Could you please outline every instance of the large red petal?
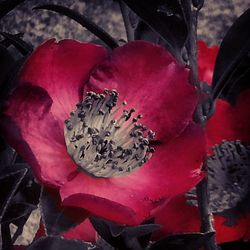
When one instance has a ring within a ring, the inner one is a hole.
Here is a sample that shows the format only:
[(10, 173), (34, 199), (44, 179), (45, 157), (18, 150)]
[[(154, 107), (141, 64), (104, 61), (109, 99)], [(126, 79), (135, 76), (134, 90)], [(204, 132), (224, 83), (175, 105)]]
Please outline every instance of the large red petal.
[(197, 100), (195, 92), (195, 88), (188, 83), (188, 78), (189, 74), (188, 70), (178, 64), (170, 54), (162, 47), (143, 41), (134, 41), (114, 50), (107, 59), (102, 62), (92, 74), (89, 82), (86, 86), (88, 90), (101, 91), (105, 88), (118, 90), (121, 101), (126, 100), (128, 103), (128, 107), (133, 107), (145, 117), (141, 121), (156, 133), (157, 138), (161, 140), (169, 140), (180, 134), (192, 118), (192, 116)]
[(95, 178), (82, 173), (61, 188), (61, 197), (65, 205), (81, 207), (99, 216), (119, 223), (131, 224), (137, 224), (149, 216), (151, 209), (167, 198), (186, 191), (197, 184), (202, 177), (200, 170), (201, 163), (205, 152), (204, 145), (205, 145), (202, 128), (192, 123), (184, 131), (181, 135), (177, 137), (170, 142), (158, 146), (151, 160), (140, 169), (127, 176), (111, 178)]
[(210, 147), (216, 144), (220, 144), (222, 140), (239, 140), (250, 143), (250, 114), (249, 110), (250, 104), (250, 90), (245, 90), (247, 91), (242, 92), (238, 98), (236, 104), (233, 106), (227, 102), (219, 99), (217, 101), (215, 114), (212, 117), (207, 124), (207, 129), (208, 143)]
[[(198, 209), (186, 204), (185, 196), (180, 196), (174, 198), (159, 209), (155, 210), (153, 214), (155, 218), (155, 223), (162, 225), (162, 227), (154, 236), (155, 239), (164, 237), (168, 235), (181, 233), (188, 232), (200, 232), (200, 219)], [(215, 221), (216, 239), (217, 243), (221, 243), (231, 241), (235, 241), (243, 238), (246, 233), (248, 229), (248, 223), (246, 218), (242, 218), (238, 220), (236, 226), (226, 226), (225, 223), (226, 219), (220, 216), (214, 216)]]
[(96, 64), (100, 62), (106, 54), (108, 52), (102, 47), (97, 45), (82, 43), (72, 40), (63, 40), (57, 43), (53, 38), (37, 48), (27, 61), (22, 70), (19, 79), (19, 83), (31, 83), (34, 85), (39, 86), (46, 90), (52, 99), (53, 103), (51, 111), (55, 118), (61, 121), (61, 126), (63, 126), (63, 121), (69, 117), (70, 112), (74, 110), (76, 105), (82, 98), (82, 92), (84, 84), (88, 79), (90, 72)]
[(211, 84), (212, 82), (213, 73), (215, 62), (218, 52), (219, 48), (218, 46), (208, 47), (205, 42), (201, 41), (199, 41), (198, 44), (198, 59), (199, 77), (201, 81), (203, 81), (208, 82), (206, 83)]
[(29, 85), (23, 85), (16, 89), (10, 98), (5, 111), (1, 118), (0, 129), (7, 141), (32, 167), (37, 177), (45, 184), (52, 186), (60, 186), (66, 181), (68, 176), (75, 170), (74, 164), (68, 155), (64, 141), (64, 135), (62, 130), (57, 121), (50, 112), (52, 101), (46, 91), (39, 87), (36, 87)]

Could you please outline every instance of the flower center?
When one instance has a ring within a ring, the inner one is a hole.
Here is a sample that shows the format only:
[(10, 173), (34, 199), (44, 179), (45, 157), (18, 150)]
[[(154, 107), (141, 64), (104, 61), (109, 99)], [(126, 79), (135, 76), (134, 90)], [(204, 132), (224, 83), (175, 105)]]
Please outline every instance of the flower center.
[(70, 114), (70, 118), (65, 121), (65, 127), (64, 132), (67, 149), (69, 154), (78, 166), (80, 170), (84, 171), (95, 177), (105, 177), (124, 176), (138, 169), (151, 158), (154, 149), (149, 146), (149, 141), (153, 139), (155, 133), (148, 129), (137, 121), (143, 116), (139, 115), (133, 118), (134, 108), (127, 110), (121, 110), (126, 104), (125, 100), (120, 106), (116, 107), (118, 99), (118, 94), (116, 90), (109, 91), (105, 89), (103, 94), (97, 94), (93, 92), (88, 92), (86, 97), (82, 102), (76, 105), (76, 110)]
[(214, 147), (215, 156), (211, 156), (207, 159), (208, 173), (208, 187), (210, 195), (210, 205), (212, 212), (221, 212), (227, 209), (233, 208), (246, 196), (249, 191), (250, 162), (250, 148), (239, 141), (223, 141), (223, 143)]
[[(216, 213), (221, 213), (230, 209), (236, 208), (239, 204), (245, 200), (249, 194), (250, 190), (250, 147), (244, 144), (240, 141), (224, 141), (219, 145), (215, 145), (213, 149), (214, 153), (213, 155), (207, 158), (207, 172), (208, 180), (209, 202), (211, 212)], [(196, 188), (194, 188), (186, 194), (187, 202), (191, 205), (198, 206), (197, 199)]]

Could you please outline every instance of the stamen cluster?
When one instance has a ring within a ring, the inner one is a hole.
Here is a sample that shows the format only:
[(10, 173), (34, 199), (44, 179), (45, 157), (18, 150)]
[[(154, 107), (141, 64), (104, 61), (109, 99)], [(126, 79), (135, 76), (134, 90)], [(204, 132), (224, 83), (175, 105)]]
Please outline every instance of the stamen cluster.
[(79, 167), (79, 169), (84, 171), (96, 177), (109, 177), (126, 175), (134, 171), (139, 168), (151, 158), (154, 149), (150, 147), (149, 142), (154, 137), (154, 133), (138, 122), (142, 117), (140, 114), (133, 118), (134, 108), (127, 110), (122, 108), (128, 104), (124, 101), (121, 105), (116, 108), (118, 98), (118, 94), (116, 90), (109, 91), (105, 89), (103, 94), (97, 94), (93, 92), (88, 92), (84, 100), (80, 103), (76, 105), (76, 110), (70, 114), (70, 118), (65, 121), (65, 140), (67, 147), (68, 153)]
[(223, 141), (223, 143), (214, 147), (215, 154), (207, 158), (208, 174), (208, 186), (210, 194), (210, 207), (213, 212), (221, 212), (227, 209), (235, 207), (246, 195), (249, 191), (250, 162), (250, 148), (246, 146), (239, 141)]
[[(234, 208), (242, 201), (245, 199), (250, 190), (250, 184), (249, 180), (250, 174), (250, 147), (243, 144), (241, 141), (237, 140), (238, 141), (223, 141), (220, 145), (216, 145), (213, 147), (214, 155), (207, 157), (207, 173), (208, 181), (209, 203), (210, 208), (212, 213), (221, 213), (229, 209)], [(187, 202), (191, 205), (198, 206), (196, 192), (197, 194), (196, 188), (194, 188), (186, 194)]]

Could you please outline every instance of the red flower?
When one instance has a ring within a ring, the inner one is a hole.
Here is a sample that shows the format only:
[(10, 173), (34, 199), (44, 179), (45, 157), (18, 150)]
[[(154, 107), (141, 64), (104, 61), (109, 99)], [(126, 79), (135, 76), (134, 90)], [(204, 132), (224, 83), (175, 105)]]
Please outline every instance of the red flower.
[[(154, 212), (155, 219), (155, 223), (163, 226), (161, 230), (157, 231), (154, 236), (155, 240), (161, 238), (167, 235), (169, 235), (187, 232), (200, 232), (200, 225), (201, 221), (198, 210), (196, 207), (191, 206), (186, 204), (186, 198), (183, 196), (173, 198), (170, 202), (166, 202), (165, 206), (162, 207)], [(220, 243), (234, 241), (242, 239), (250, 240), (250, 229), (249, 231), (250, 223), (250, 215), (243, 216), (235, 222), (235, 225), (229, 226), (225, 224), (227, 220), (225, 217), (219, 216), (214, 216), (214, 224), (216, 233), (215, 234), (217, 243)]]
[(215, 60), (217, 56), (219, 48), (218, 46), (208, 47), (204, 41), (198, 41), (198, 62), (199, 74), (200, 80), (205, 82), (211, 85), (212, 81), (213, 73), (215, 62)]
[[(208, 148), (210, 148), (216, 144), (220, 144), (223, 139), (231, 141), (239, 140), (247, 142), (250, 142), (250, 135), (249, 131), (250, 123), (248, 108), (250, 104), (250, 90), (246, 90), (240, 94), (235, 105), (231, 105), (229, 102), (219, 99), (216, 102), (216, 112), (208, 122), (207, 127)], [(206, 82), (210, 85), (212, 81), (213, 72), (215, 61), (218, 51), (218, 46), (208, 47), (203, 41), (199, 41), (198, 46), (198, 60), (200, 79)]]
[[(248, 90), (241, 93), (234, 107), (224, 100), (218, 99), (216, 103), (216, 110), (214, 114), (207, 124), (206, 137), (207, 135), (207, 149), (210, 154), (212, 151), (212, 147), (216, 144), (221, 144), (223, 140), (233, 141), (240, 140), (249, 144), (250, 140), (250, 119), (248, 109), (250, 102), (250, 91)], [(163, 225), (162, 229), (154, 236), (157, 238), (171, 234), (187, 232), (200, 232), (200, 218), (198, 208), (187, 205), (185, 196), (180, 196), (172, 199), (170, 202), (166, 202), (161, 208), (155, 210), (153, 213), (156, 219), (156, 223)], [(237, 240), (241, 239), (250, 240), (250, 213), (241, 215), (243, 216), (235, 220), (235, 225), (231, 226), (226, 226), (227, 218), (220, 216), (214, 216), (215, 223), (216, 239), (218, 243)], [(213, 70), (216, 56), (218, 51), (218, 47), (209, 48), (204, 42), (199, 42), (198, 47), (198, 59), (200, 79), (207, 82), (210, 86), (212, 80)]]
[[(205, 151), (204, 147), (205, 143), (202, 128), (192, 122), (192, 117), (197, 101), (195, 90), (188, 82), (188, 71), (182, 66), (178, 65), (170, 54), (162, 48), (156, 45), (141, 41), (132, 42), (109, 53), (102, 47), (92, 44), (85, 44), (70, 40), (65, 40), (58, 43), (51, 39), (35, 50), (26, 63), (20, 73), (17, 87), (10, 97), (5, 111), (1, 118), (1, 130), (6, 139), (31, 166), (36, 176), (44, 185), (57, 189), (60, 193), (63, 205), (81, 207), (94, 214), (119, 223), (134, 224), (139, 223), (150, 215), (151, 210), (168, 198), (184, 192), (197, 184), (202, 178), (200, 167)], [(120, 101), (127, 100), (129, 107), (134, 107), (144, 115), (141, 121), (156, 133), (156, 151), (151, 159), (138, 170), (126, 176), (106, 178), (97, 178), (89, 175), (82, 171), (78, 171), (75, 163), (68, 154), (64, 139), (64, 121), (69, 118), (69, 114), (82, 99), (84, 92), (91, 90), (102, 92), (104, 88), (115, 89), (120, 93)]]

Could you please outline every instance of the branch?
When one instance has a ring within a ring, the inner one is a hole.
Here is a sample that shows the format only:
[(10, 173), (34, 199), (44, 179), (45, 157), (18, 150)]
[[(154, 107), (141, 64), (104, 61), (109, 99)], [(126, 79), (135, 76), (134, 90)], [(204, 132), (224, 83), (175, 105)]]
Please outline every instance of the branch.
[[(188, 26), (189, 32), (188, 40), (186, 46), (189, 60), (189, 64), (191, 72), (191, 76), (190, 79), (192, 84), (197, 87), (197, 94), (199, 99), (202, 100), (202, 92), (201, 87), (199, 81), (198, 69), (197, 56), (197, 32), (198, 16), (198, 12), (203, 4), (203, 0), (201, 5), (196, 8), (193, 5), (193, 1), (189, 0), (185, 1), (185, 0), (183, 2), (183, 7), (186, 8), (186, 17), (188, 21), (189, 27)], [(197, 186), (197, 191), (198, 203), (201, 219), (201, 232), (206, 233), (210, 232), (214, 232), (213, 221), (213, 216), (209, 208), (209, 199), (207, 178), (206, 176)], [(215, 239), (215, 234), (205, 243), (205, 250), (216, 250), (220, 249), (216, 246)], [(198, 121), (204, 121), (201, 117)], [(203, 115), (202, 113), (197, 115)], [(204, 170), (206, 171), (206, 167)]]

